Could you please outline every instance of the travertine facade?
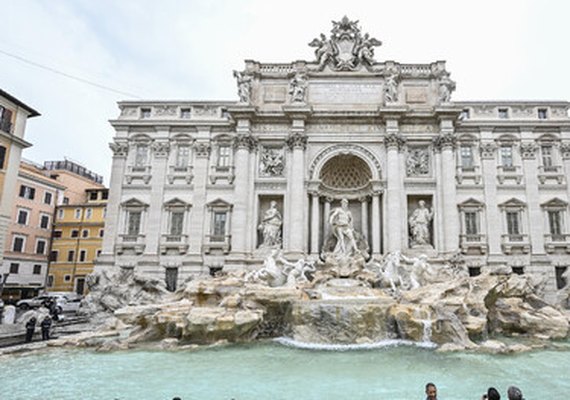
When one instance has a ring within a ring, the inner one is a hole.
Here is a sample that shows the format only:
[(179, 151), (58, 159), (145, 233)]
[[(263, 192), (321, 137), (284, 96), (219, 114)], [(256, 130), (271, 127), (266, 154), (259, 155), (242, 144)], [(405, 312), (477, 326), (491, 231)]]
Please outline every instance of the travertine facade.
[(570, 223), (568, 214), (570, 161), (570, 124), (567, 101), (452, 102), (450, 97), (456, 86), (442, 61), (426, 64), (402, 64), (391, 61), (377, 62), (373, 50), (382, 43), (362, 32), (356, 23), (345, 18), (335, 23), (329, 36), (323, 35), (309, 43), (315, 48), (315, 61), (275, 65), (247, 60), (244, 71), (234, 73), (238, 83), (238, 102), (181, 102), (127, 101), (119, 103), (121, 115), (111, 122), (116, 131), (105, 238), (99, 266), (131, 268), (165, 278), (171, 288), (190, 274), (261, 263), (265, 254), (262, 219), (274, 201), (282, 219), (281, 234), (272, 239), (273, 246), (282, 247), (285, 256), (318, 258), (330, 233), (329, 213), (347, 197), (355, 228), (368, 242), (370, 258), (378, 259), (389, 252), (426, 253), (434, 264), (460, 253), (474, 274), (481, 268), (508, 265), (516, 271), (540, 271), (549, 276), (551, 290), (570, 261)]

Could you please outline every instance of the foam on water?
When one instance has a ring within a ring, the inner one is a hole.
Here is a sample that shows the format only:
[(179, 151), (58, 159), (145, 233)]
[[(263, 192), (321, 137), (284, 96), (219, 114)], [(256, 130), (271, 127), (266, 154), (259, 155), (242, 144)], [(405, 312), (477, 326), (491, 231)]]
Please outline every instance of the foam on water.
[(285, 346), (308, 350), (335, 351), (351, 351), (366, 350), (402, 346), (408, 346), (422, 348), (437, 348), (436, 344), (430, 341), (417, 342), (399, 339), (387, 339), (372, 343), (354, 344), (332, 344), (316, 343), (302, 342), (291, 338), (283, 337), (272, 340), (278, 343)]

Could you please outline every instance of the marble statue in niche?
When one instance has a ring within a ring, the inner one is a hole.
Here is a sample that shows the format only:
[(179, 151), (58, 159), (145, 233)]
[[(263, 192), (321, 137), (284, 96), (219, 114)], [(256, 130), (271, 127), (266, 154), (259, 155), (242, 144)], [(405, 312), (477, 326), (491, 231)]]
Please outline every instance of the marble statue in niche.
[(417, 207), (408, 219), (411, 236), (411, 247), (420, 246), (431, 246), (431, 241), (429, 225), (433, 217), (433, 209), (428, 209), (425, 204), (425, 200), (420, 200)]
[(263, 240), (260, 247), (269, 248), (279, 248), (281, 245), (281, 234), (282, 218), (281, 214), (277, 208), (277, 201), (271, 201), (268, 209), (264, 213), (263, 218), (258, 228), (261, 232)]

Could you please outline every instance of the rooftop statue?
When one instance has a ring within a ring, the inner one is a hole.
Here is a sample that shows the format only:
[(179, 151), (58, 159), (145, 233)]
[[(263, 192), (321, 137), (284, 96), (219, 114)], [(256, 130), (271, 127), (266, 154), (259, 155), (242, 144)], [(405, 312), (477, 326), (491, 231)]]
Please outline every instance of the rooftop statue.
[(342, 20), (337, 22), (333, 21), (333, 27), (330, 38), (321, 33), (319, 38), (315, 38), (308, 45), (315, 48), (315, 54), (318, 65), (318, 70), (322, 70), (327, 64), (331, 69), (339, 71), (349, 71), (354, 70), (363, 65), (370, 67), (375, 63), (374, 56), (374, 47), (380, 46), (382, 42), (372, 37), (367, 33), (362, 35), (357, 21), (351, 21), (345, 15)]

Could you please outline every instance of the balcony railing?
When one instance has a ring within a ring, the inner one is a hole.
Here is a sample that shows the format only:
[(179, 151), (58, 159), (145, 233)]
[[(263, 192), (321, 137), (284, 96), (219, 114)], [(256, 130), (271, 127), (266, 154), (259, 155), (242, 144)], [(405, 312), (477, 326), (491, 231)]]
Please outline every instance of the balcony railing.
[(458, 166), (456, 169), (456, 179), (458, 184), (469, 183), (473, 183), (477, 184), (481, 183), (481, 178), (480, 167), (475, 165), (469, 166)]
[(118, 254), (121, 254), (128, 250), (134, 251), (137, 254), (142, 254), (144, 250), (145, 246), (145, 234), (120, 234), (119, 237), (120, 241), (116, 244), (115, 249)]
[(561, 250), (567, 252), (565, 253), (570, 253), (570, 234), (544, 234), (545, 242), (545, 249), (548, 253), (552, 253), (557, 250)]
[(225, 253), (229, 253), (231, 246), (231, 235), (206, 235), (206, 240), (203, 246), (203, 250), (205, 253), (209, 253), (213, 250), (220, 250)]
[(488, 249), (486, 234), (460, 234), (460, 243), (461, 249), (463, 253), (475, 252), (479, 252), (481, 254), (486, 254)]
[(145, 184), (149, 184), (151, 177), (151, 165), (136, 166), (138, 165), (131, 165), (127, 167), (127, 172), (125, 175), (126, 181), (130, 184), (133, 180), (138, 179), (142, 179)]
[(504, 183), (511, 180), (519, 184), (522, 182), (523, 175), (522, 175), (520, 166), (504, 165), (498, 165), (497, 168), (497, 177), (500, 184)]
[(188, 235), (184, 234), (164, 234), (161, 236), (160, 251), (162, 254), (166, 254), (169, 250), (177, 252), (180, 254), (185, 254), (188, 249)]
[(560, 184), (564, 183), (564, 179), (565, 177), (562, 171), (562, 166), (552, 165), (554, 166), (538, 166), (538, 179), (541, 184), (545, 184), (548, 180), (552, 180), (556, 181), (556, 183)]
[(168, 180), (171, 185), (177, 180), (184, 180), (186, 184), (191, 184), (194, 176), (193, 174), (193, 170), (192, 166), (178, 166), (174, 165), (169, 167)]
[(228, 184), (232, 184), (235, 178), (235, 168), (232, 166), (215, 166), (215, 165), (211, 167), (210, 176), (210, 182), (215, 185), (218, 179), (227, 180)]
[(501, 237), (501, 244), (504, 254), (510, 254), (514, 251), (517, 250), (523, 253), (530, 253), (530, 246), (529, 239), (527, 234), (502, 234)]

